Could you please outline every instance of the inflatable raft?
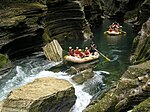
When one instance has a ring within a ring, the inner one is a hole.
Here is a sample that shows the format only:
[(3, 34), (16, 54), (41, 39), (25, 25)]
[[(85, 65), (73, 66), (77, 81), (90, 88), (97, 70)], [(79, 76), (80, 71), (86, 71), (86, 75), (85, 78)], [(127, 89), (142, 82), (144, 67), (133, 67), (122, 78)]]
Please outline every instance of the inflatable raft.
[(68, 55), (64, 56), (64, 59), (70, 62), (77, 63), (83, 63), (87, 62), (98, 59), (100, 55), (98, 52), (95, 52), (93, 56), (91, 53), (88, 57), (81, 58), (74, 56), (70, 56)]
[(117, 35), (126, 34), (126, 32), (122, 31), (117, 32), (115, 31), (105, 31), (104, 34), (113, 35)]

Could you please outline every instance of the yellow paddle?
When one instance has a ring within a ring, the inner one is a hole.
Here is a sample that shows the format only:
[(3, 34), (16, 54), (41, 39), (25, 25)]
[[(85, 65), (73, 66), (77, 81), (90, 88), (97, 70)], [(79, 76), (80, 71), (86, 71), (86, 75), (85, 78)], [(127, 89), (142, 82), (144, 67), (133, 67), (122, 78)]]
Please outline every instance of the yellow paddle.
[(95, 48), (93, 47), (97, 52), (107, 60), (110, 61), (110, 59), (103, 54)]

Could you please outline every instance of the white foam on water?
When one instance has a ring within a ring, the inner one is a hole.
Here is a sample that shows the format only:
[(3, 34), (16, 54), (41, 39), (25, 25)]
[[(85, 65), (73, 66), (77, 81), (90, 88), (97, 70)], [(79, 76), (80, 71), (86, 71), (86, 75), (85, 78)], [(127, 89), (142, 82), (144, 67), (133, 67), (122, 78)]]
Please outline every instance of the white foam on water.
[[(38, 78), (47, 77), (52, 77), (60, 79), (63, 79), (68, 81), (74, 86), (75, 90), (75, 94), (77, 98), (75, 104), (71, 109), (70, 112), (82, 112), (90, 102), (92, 97), (90, 94), (82, 90), (86, 86), (84, 82), (82, 85), (80, 85), (76, 84), (71, 78), (72, 76), (68, 74), (63, 72), (59, 72), (55, 73), (51, 71), (45, 71), (44, 69), (48, 67), (49, 68), (48, 65), (46, 65), (42, 68), (38, 67), (34, 68), (31, 69), (29, 73), (26, 73), (24, 68), (20, 66), (16, 66), (16, 75), (10, 79), (5, 83), (5, 85), (0, 92), (0, 100), (2, 100), (6, 98), (10, 91), (12, 91), (12, 90), (20, 87), (21, 86), (33, 81)], [(109, 74), (108, 72), (104, 71), (94, 71), (95, 75), (101, 75), (99, 74), (104, 73)], [(101, 82), (102, 78), (100, 77), (99, 76), (99, 80), (98, 77), (91, 80), (92, 83), (92, 80), (96, 80)], [(56, 63), (51, 63), (49, 66), (57, 65), (56, 64)], [(87, 81), (86, 83), (88, 83)]]

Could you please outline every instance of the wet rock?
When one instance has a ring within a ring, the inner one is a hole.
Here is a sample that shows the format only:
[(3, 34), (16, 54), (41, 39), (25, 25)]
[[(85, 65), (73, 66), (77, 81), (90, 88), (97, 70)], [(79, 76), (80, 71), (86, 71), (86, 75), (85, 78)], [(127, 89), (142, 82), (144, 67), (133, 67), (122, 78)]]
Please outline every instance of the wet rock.
[[(109, 90), (98, 97), (96, 101), (90, 104), (84, 111), (85, 112), (93, 112), (99, 110), (97, 111), (104, 112), (109, 111), (109, 112), (113, 111), (117, 112), (128, 111), (135, 108), (139, 108), (140, 103), (144, 104), (145, 99), (146, 100), (149, 101), (150, 93), (150, 72), (150, 61), (147, 61), (147, 62), (129, 67), (128, 69), (123, 75), (116, 85)], [(146, 106), (149, 104), (145, 105), (146, 109), (150, 107)], [(143, 105), (142, 109), (144, 109), (144, 105)]]
[(75, 67), (71, 66), (67, 71), (68, 74), (71, 75), (77, 74), (79, 72)]
[(81, 84), (83, 83), (94, 76), (94, 73), (92, 69), (88, 69), (84, 70), (73, 76), (72, 78), (76, 83)]
[(4, 101), (3, 107), (1, 112), (57, 112), (55, 111), (60, 112), (58, 111), (64, 112), (68, 112), (75, 102), (76, 98), (75, 93), (75, 91), (73, 87), (68, 81), (61, 79), (50, 78), (46, 77), (48, 78), (43, 78), (37, 79), (34, 81), (28, 84), (17, 89), (12, 91), (9, 95)]

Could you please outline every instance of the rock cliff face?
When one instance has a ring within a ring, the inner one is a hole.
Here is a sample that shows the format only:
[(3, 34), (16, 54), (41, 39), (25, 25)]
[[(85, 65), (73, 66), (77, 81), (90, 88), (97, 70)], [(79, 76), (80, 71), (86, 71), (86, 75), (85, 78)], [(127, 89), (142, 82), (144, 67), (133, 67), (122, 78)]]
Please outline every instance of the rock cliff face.
[(143, 24), (142, 27), (141, 31), (140, 31), (138, 36), (134, 39), (133, 45), (132, 47), (133, 51), (132, 51), (133, 53), (131, 57), (131, 59), (130, 57), (132, 63), (135, 64), (143, 62), (147, 60), (150, 60), (150, 34), (149, 36), (150, 32), (150, 18), (149, 18), (146, 23)]
[(29, 52), (33, 52), (40, 48), (43, 42), (42, 36), (44, 31), (44, 30), (40, 22), (40, 18), (41, 18), (44, 16), (46, 8), (47, 7), (43, 5), (38, 3), (34, 3), (30, 4), (16, 4), (18, 5), (8, 7), (0, 10), (0, 51), (2, 53), (6, 53), (10, 58), (13, 57), (19, 56), (24, 54), (28, 51)]
[[(45, 43), (43, 42), (48, 42), (54, 39), (56, 39), (61, 43), (67, 42), (73, 40), (78, 39), (82, 40), (90, 38), (92, 35), (88, 22), (86, 21), (84, 11), (82, 6), (80, 2), (79, 1), (59, 0), (53, 0), (55, 1), (47, 0), (45, 1), (41, 0), (37, 3), (36, 0), (30, 1), (18, 0), (18, 2), (13, 1), (11, 2), (6, 0), (6, 3), (2, 2), (3, 5), (4, 3), (4, 7), (0, 9), (0, 53), (5, 54), (5, 53), (11, 58), (17, 57), (26, 54), (32, 53), (32, 52), (41, 50), (41, 48)], [(5, 6), (7, 2), (8, 2), (9, 6), (10, 7), (5, 7)]]
[[(85, 19), (85, 16), (83, 8), (80, 2), (78, 1), (70, 1), (68, 0), (59, 2), (57, 1), (53, 1), (49, 0), (48, 2), (47, 0), (48, 11), (46, 15), (43, 19), (45, 25), (45, 29), (44, 36), (49, 36), (51, 40), (52, 39), (56, 39), (60, 42), (64, 41), (62, 43), (75, 40), (81, 40), (85, 39), (90, 38), (91, 34), (90, 29), (88, 23)], [(84, 37), (84, 34), (89, 34), (88, 36)]]
[(149, 104), (150, 90), (150, 61), (148, 61), (142, 64), (130, 66), (128, 69), (123, 75), (116, 85), (106, 92), (98, 97), (96, 101), (92, 103), (83, 111), (86, 112), (126, 112), (132, 109), (133, 111), (134, 112), (148, 112), (148, 110), (150, 110)]
[(83, 2), (81, 2), (83, 7), (84, 7), (85, 16), (89, 23), (94, 26), (99, 25), (101, 24), (103, 19), (102, 18), (101, 16), (103, 15), (104, 5), (104, 1), (102, 0), (80, 0)]
[(37, 79), (31, 83), (30, 83), (15, 90), (11, 92), (7, 98), (3, 103), (1, 112), (68, 112), (75, 102), (76, 98), (75, 93), (75, 91), (73, 87), (68, 81), (60, 79), (50, 78), (39, 78), (41, 79)]
[(128, 11), (130, 11), (140, 7), (141, 5), (145, 0), (108, 0), (103, 2), (105, 2), (105, 9), (104, 14), (105, 14), (111, 17), (115, 17), (114, 16), (119, 18), (124, 16), (124, 14)]

